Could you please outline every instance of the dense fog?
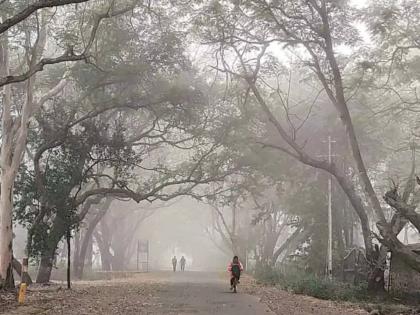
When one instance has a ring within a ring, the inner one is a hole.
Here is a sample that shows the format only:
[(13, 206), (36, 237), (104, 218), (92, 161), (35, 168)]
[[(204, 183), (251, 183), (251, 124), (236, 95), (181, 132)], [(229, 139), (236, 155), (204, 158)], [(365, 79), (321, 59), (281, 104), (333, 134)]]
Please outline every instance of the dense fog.
[[(420, 59), (420, 6), (417, 0), (346, 1), (314, 0), (279, 1), (247, 0), (239, 1), (43, 0), (18, 1), (0, 1), (0, 102), (1, 106), (0, 193), (0, 288), (13, 288), (20, 277), (41, 284), (57, 280), (90, 280), (163, 270), (190, 271), (224, 271), (236, 255), (248, 273), (271, 282), (303, 276), (347, 282), (373, 292), (391, 290), (392, 259), (400, 260), (409, 275), (419, 273), (420, 216), (417, 209), (420, 198), (418, 170)], [(29, 274), (22, 265), (26, 257), (29, 261)]]

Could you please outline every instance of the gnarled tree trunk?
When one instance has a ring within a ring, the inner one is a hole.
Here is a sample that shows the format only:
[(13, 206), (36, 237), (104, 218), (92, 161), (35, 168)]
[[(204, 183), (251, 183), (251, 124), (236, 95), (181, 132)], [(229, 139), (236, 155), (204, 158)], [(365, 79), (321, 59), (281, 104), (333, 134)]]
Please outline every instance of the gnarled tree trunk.
[(36, 279), (36, 283), (48, 283), (50, 280), (53, 266), (54, 254), (55, 253), (51, 253), (45, 252), (41, 257), (38, 271)]
[[(104, 209), (94, 216), (93, 220), (90, 221), (87, 230), (85, 231), (83, 239), (78, 257), (77, 265), (75, 265), (75, 274), (80, 280), (83, 276), (84, 268), (85, 266), (87, 253), (90, 248), (90, 253), (92, 253), (92, 239), (93, 233), (98, 224), (106, 213), (106, 211), (109, 207), (111, 200), (109, 202), (105, 209)], [(90, 266), (92, 265), (91, 256), (90, 257)]]
[(112, 263), (112, 256), (109, 249), (110, 249), (110, 244), (104, 240), (102, 236), (99, 232), (95, 231), (94, 234), (97, 243), (100, 251), (101, 262), (101, 266), (103, 271), (111, 271)]

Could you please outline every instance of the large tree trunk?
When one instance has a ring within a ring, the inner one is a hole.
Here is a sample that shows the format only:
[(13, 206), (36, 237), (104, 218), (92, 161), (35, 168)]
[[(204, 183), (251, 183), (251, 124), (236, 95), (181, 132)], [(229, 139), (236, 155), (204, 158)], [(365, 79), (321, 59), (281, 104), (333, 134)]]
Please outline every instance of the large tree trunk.
[(101, 266), (103, 271), (111, 271), (112, 261), (112, 256), (109, 250), (109, 244), (107, 244), (103, 241), (102, 237), (98, 232), (94, 232), (94, 235), (100, 251), (101, 261)]
[(36, 279), (36, 283), (42, 283), (40, 284), (48, 283), (50, 280), (53, 266), (54, 254), (49, 253), (45, 253), (45, 254), (41, 256), (40, 265), (39, 263), (39, 268)]
[[(4, 86), (2, 103), (1, 132), (2, 133), (0, 159), (1, 178), (0, 203), (0, 288), (14, 288), (12, 260), (13, 259), (12, 246), (13, 233), (12, 228), (13, 188), (15, 179), (25, 151), (27, 139), (29, 121), (34, 112), (34, 99), (33, 97), (35, 76), (25, 81), (26, 87), (26, 98), (20, 112), (16, 118), (12, 113), (12, 93), (10, 84)], [(0, 40), (0, 77), (6, 77), (9, 75), (9, 45), (7, 32), (5, 32)], [(46, 20), (42, 18), (41, 28), (34, 46), (30, 58), (28, 66), (31, 67), (39, 58), (39, 53), (45, 46), (45, 34)], [(5, 16), (1, 16), (2, 21)]]
[(126, 232), (130, 235), (120, 235), (121, 238), (117, 238), (113, 237), (112, 248), (114, 252), (112, 265), (114, 270), (126, 270), (129, 264), (131, 258), (132, 258), (135, 251), (132, 246), (133, 240), (133, 236), (135, 231), (127, 228)]
[(84, 267), (86, 262), (87, 254), (90, 248), (90, 258), (89, 263), (91, 267), (92, 261), (91, 257), (92, 253), (92, 239), (93, 233), (96, 227), (107, 211), (103, 211), (98, 213), (90, 223), (84, 235), (78, 259), (77, 265), (75, 265), (75, 273), (77, 278), (81, 279), (83, 277)]
[(261, 256), (261, 263), (262, 265), (273, 266), (275, 265), (275, 261), (273, 259), (273, 255), (277, 241), (276, 235), (272, 232), (274, 231), (269, 230), (267, 226), (264, 226), (264, 229), (266, 229), (265, 234), (266, 234), (263, 241), (263, 246)]
[(83, 274), (84, 262), (84, 257), (82, 257), (82, 250), (83, 244), (85, 241), (85, 237), (87, 237), (80, 232), (82, 231), (79, 231), (79, 235), (82, 235), (82, 240), (82, 244), (77, 251), (75, 250), (73, 259), (74, 273), (76, 278), (81, 279), (82, 279)]
[(368, 291), (375, 292), (385, 292), (385, 261), (387, 250), (383, 245), (381, 249), (376, 245), (375, 248), (373, 260), (373, 264), (368, 276)]
[(80, 256), (81, 246), (80, 246), (82, 235), (82, 229), (76, 231), (74, 238), (73, 260), (73, 265), (76, 271), (77, 268), (80, 264)]
[[(325, 2), (322, 2), (321, 9), (322, 10), (318, 11), (322, 21), (324, 32), (323, 38), (325, 41), (324, 51), (325, 49), (326, 59), (331, 68), (333, 82), (333, 87), (330, 86), (321, 68), (317, 68), (316, 72), (320, 81), (324, 87), (327, 94), (337, 111), (347, 134), (347, 136), (354, 162), (358, 171), (358, 175), (360, 179), (366, 195), (376, 215), (379, 222), (384, 223), (386, 222), (384, 214), (377, 195), (374, 190), (361, 154), (359, 144), (354, 127), (351, 115), (347, 105), (341, 71), (335, 55), (333, 40), (330, 27), (329, 14)], [(319, 67), (319, 61), (316, 56), (313, 56), (314, 61)]]
[[(93, 219), (89, 223), (88, 227), (84, 235), (80, 249), (78, 260), (78, 264), (74, 266), (76, 275), (80, 280), (83, 276), (84, 268), (86, 263), (91, 269), (92, 265), (93, 242), (92, 240), (94, 231), (107, 212), (114, 198), (108, 197), (105, 201), (100, 208), (98, 213), (94, 215)], [(100, 200), (98, 199), (92, 202), (95, 203)]]
[(84, 270), (92, 271), (93, 265), (93, 235), (91, 235), (89, 239), (88, 245), (87, 247), (86, 256), (84, 262)]
[(55, 258), (58, 245), (63, 238), (66, 234), (68, 229), (67, 222), (64, 221), (64, 219), (57, 216), (55, 219), (51, 229), (45, 236), (48, 240), (49, 247), (41, 253), (41, 258), (38, 272), (36, 280), (37, 283), (48, 283), (50, 280), (53, 264)]
[(112, 270), (117, 271), (121, 271), (125, 270), (127, 265), (126, 252), (125, 248), (122, 247), (124, 246), (120, 246), (116, 247), (113, 247), (114, 253), (113, 257), (112, 258)]
[[(12, 249), (13, 236), (12, 223), (13, 187), (17, 169), (20, 163), (21, 158), (21, 154), (13, 156), (14, 150), (13, 119), (11, 113), (11, 87), (8, 85), (3, 88), (2, 111), (1, 124), (2, 132), (0, 158), (1, 181), (0, 194), (0, 289), (10, 289), (14, 288), (13, 270), (12, 263), (13, 256)], [(6, 32), (0, 42), (0, 74), (3, 78), (9, 74), (9, 66), (8, 37)]]
[(274, 263), (277, 262), (278, 258), (285, 252), (289, 249), (296, 249), (297, 245), (301, 242), (305, 240), (309, 235), (309, 228), (302, 227), (298, 227), (288, 238), (273, 254), (273, 259)]
[(353, 247), (353, 226), (355, 221), (353, 217), (352, 212), (348, 211), (349, 209), (348, 204), (348, 200), (346, 200), (345, 203), (345, 208), (343, 214), (343, 228), (345, 245), (346, 249)]
[(12, 246), (13, 239), (12, 222), (12, 186), (13, 188), (10, 178), (4, 178), (8, 175), (3, 172), (1, 178), (0, 212), (0, 283), (0, 288), (6, 289), (10, 289), (14, 288), (14, 283), (12, 261), (13, 257)]

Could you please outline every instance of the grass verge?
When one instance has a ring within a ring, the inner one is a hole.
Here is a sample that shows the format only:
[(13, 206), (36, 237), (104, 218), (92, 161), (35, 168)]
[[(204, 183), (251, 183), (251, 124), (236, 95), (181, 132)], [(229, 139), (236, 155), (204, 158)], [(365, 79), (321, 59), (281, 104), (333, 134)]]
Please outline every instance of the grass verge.
[(255, 273), (254, 277), (258, 283), (264, 285), (275, 286), (283, 290), (296, 294), (300, 294), (314, 297), (319, 299), (348, 302), (355, 304), (373, 314), (420, 314), (420, 300), (414, 300), (401, 293), (398, 297), (389, 295), (372, 295), (367, 293), (367, 284), (355, 285), (335, 280), (331, 280), (311, 274), (299, 273), (295, 272), (283, 273), (277, 270), (263, 270)]

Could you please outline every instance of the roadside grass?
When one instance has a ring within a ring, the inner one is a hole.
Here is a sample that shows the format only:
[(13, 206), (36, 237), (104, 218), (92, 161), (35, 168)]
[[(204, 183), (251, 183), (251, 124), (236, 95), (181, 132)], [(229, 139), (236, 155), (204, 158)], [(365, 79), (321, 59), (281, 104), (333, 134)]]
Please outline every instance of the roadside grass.
[(255, 273), (256, 280), (262, 284), (277, 286), (284, 290), (297, 294), (307, 295), (326, 300), (349, 301), (368, 301), (372, 298), (367, 295), (367, 286), (363, 284), (358, 286), (334, 280), (325, 279), (312, 274), (298, 273), (282, 273), (276, 270), (261, 271)]
[(311, 274), (295, 272), (282, 273), (278, 270), (265, 270), (255, 272), (254, 276), (258, 284), (273, 286), (292, 293), (306, 295), (325, 300), (331, 300), (339, 302), (347, 302), (357, 305), (362, 308), (373, 314), (420, 314), (420, 299), (416, 296), (401, 293), (397, 296), (388, 294), (376, 295), (369, 294), (367, 290), (367, 284), (356, 285), (336, 280), (331, 280)]

